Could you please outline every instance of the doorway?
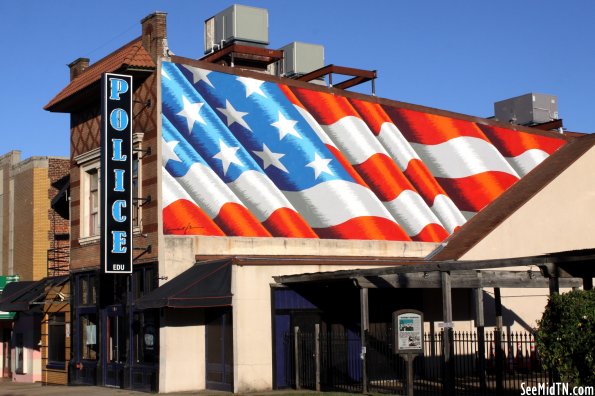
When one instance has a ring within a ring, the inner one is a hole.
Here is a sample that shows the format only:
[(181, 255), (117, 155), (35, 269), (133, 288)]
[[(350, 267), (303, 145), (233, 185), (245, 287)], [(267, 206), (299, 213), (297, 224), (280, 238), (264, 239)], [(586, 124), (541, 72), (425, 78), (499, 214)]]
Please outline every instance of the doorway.
[(11, 378), (11, 346), (10, 342), (11, 342), (12, 333), (11, 329), (4, 328), (2, 331), (2, 337), (0, 340), (2, 347), (2, 370), (0, 373), (0, 378)]
[(206, 385), (207, 389), (227, 391), (233, 391), (233, 337), (232, 328), (233, 324), (231, 307), (222, 309), (211, 309), (206, 310)]
[(106, 307), (104, 313), (103, 328), (104, 340), (103, 344), (104, 386), (113, 387), (121, 388), (123, 384), (124, 367), (126, 360), (126, 323), (121, 304)]

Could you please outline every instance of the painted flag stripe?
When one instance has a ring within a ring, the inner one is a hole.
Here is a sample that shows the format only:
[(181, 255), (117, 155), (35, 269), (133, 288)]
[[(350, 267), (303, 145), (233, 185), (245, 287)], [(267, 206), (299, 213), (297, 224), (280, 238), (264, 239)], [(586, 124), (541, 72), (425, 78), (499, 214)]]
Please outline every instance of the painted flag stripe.
[(383, 108), (408, 141), (412, 143), (416, 143), (428, 145), (435, 145), (463, 136), (471, 137), (488, 141), (487, 137), (483, 133), (475, 123), (438, 115), (425, 113), (401, 108), (383, 106)]
[(519, 155), (515, 157), (511, 157), (505, 158), (517, 172), (521, 177), (527, 174), (548, 157), (547, 153), (539, 149), (530, 149)]
[(356, 99), (349, 99), (350, 102), (355, 109), (358, 113), (360, 117), (364, 120), (374, 134), (378, 136), (380, 134), (383, 127), (385, 123), (392, 123), (390, 118), (382, 108), (377, 104)]
[[(320, 92), (307, 89), (292, 87), (291, 89), (303, 107), (309, 110), (320, 125), (332, 125), (346, 117), (353, 117), (360, 118), (357, 112), (345, 97), (335, 95), (323, 92)], [(324, 109), (324, 111), (312, 112), (313, 109)]]
[(432, 210), (437, 216), (448, 232), (449, 234), (454, 232), (458, 228), (464, 224), (467, 220), (465, 217), (457, 207), (450, 197), (445, 194), (437, 194), (431, 206)]
[[(323, 129), (343, 153), (381, 201), (390, 202), (407, 192), (398, 207), (390, 204), (386, 205), (392, 215), (403, 228), (409, 236), (417, 235), (425, 225), (433, 223), (441, 226), (440, 221), (419, 196), (412, 185), (397, 166), (363, 120), (357, 116), (346, 115), (342, 118), (337, 120), (331, 125), (322, 125)], [(313, 107), (313, 116), (319, 122), (334, 118), (325, 115), (332, 106), (342, 109), (341, 111), (330, 111), (334, 114), (357, 114), (356, 110), (345, 111), (351, 105), (345, 98), (335, 97), (326, 97), (320, 100), (324, 100), (328, 107), (321, 108)], [(306, 105), (311, 104), (318, 99), (316, 94), (305, 95)], [(415, 225), (409, 220), (404, 223), (400, 220), (413, 217), (405, 213), (414, 213), (418, 219)], [(418, 196), (415, 205), (411, 199), (406, 199), (412, 194)], [(302, 99), (302, 93), (298, 89), (296, 96), (298, 100)], [(446, 230), (441, 234), (446, 235)], [(419, 223), (423, 223), (420, 227)]]
[(227, 235), (232, 236), (259, 237), (273, 237), (262, 224), (253, 216), (251, 214), (246, 207), (240, 204), (232, 202), (230, 202), (223, 205), (218, 215), (213, 220)]
[[(241, 199), (241, 201), (248, 209), (260, 222), (272, 225), (271, 232), (274, 236), (292, 236), (289, 232), (290, 230), (281, 231), (282, 226), (278, 222), (290, 218), (294, 229), (300, 231), (294, 236), (302, 238), (305, 234), (309, 237), (315, 237), (314, 233), (300, 214), (297, 213), (291, 204), (266, 175), (259, 172), (249, 171), (245, 171), (235, 180), (227, 184), (230, 189)], [(276, 212), (284, 214), (275, 216), (275, 220), (270, 217)], [(306, 233), (304, 230), (310, 230)], [(292, 215), (288, 216), (291, 211)]]
[(550, 155), (566, 143), (563, 139), (558, 139), (551, 137), (533, 134), (525, 132), (512, 130), (494, 126), (478, 124), (479, 127), (496, 147), (500, 150), (505, 157), (515, 157), (522, 154), (526, 151), (532, 149), (540, 150)]
[(403, 136), (396, 126), (391, 122), (387, 122), (382, 124), (381, 128), (378, 135), (378, 139), (402, 171), (405, 171), (409, 165), (410, 161), (419, 160), (419, 156), (408, 141)]
[(186, 234), (199, 235), (217, 235), (221, 236), (225, 235), (221, 229), (205, 214), (172, 176), (162, 167), (163, 179), (162, 195), (164, 232), (168, 234), (182, 235)]
[[(435, 233), (426, 232), (424, 235), (432, 238), (430, 239), (421, 241), (436, 242), (443, 240), (448, 234), (444, 228), (440, 225), (438, 220), (432, 212), (426, 210), (427, 206), (421, 197), (416, 192), (409, 190), (405, 190), (397, 197), (391, 201), (383, 203), (401, 226), (413, 240), (421, 240), (416, 239), (428, 225), (433, 224), (438, 227), (433, 227)], [(414, 208), (418, 208), (417, 212)]]
[(382, 217), (363, 216), (347, 220), (343, 223), (328, 227), (315, 229), (316, 233), (322, 238), (335, 239), (349, 239), (372, 240), (384, 240), (407, 241), (411, 240), (395, 222)]
[(471, 137), (462, 136), (454, 138), (442, 143), (434, 145), (429, 145), (414, 143), (412, 145), (415, 150), (420, 156), (435, 178), (463, 178), (484, 172), (500, 172), (507, 173), (518, 179), (518, 175), (514, 170), (502, 157), (495, 147), (484, 140)]
[(314, 229), (331, 227), (345, 222), (351, 218), (358, 217), (381, 217), (394, 222), (394, 219), (384, 206), (380, 205), (378, 200), (370, 190), (360, 185), (339, 180), (332, 180), (301, 191), (283, 191), (286, 196), (298, 211)]
[(318, 236), (312, 228), (307, 224), (305, 222), (302, 216), (293, 209), (285, 208), (280, 208), (275, 211), (264, 221), (262, 223), (267, 230), (274, 236), (280, 237), (303, 238), (318, 238)]
[(437, 180), (456, 205), (462, 211), (477, 212), (486, 206), (517, 181), (517, 178), (507, 173), (499, 172), (486, 172), (475, 175), (461, 178), (437, 178)]
[(355, 99), (349, 99), (373, 132), (377, 135), (378, 139), (412, 184), (450, 234), (466, 221), (458, 209), (446, 194), (421, 160), (418, 155), (396, 126), (392, 122), (389, 117), (380, 105)]

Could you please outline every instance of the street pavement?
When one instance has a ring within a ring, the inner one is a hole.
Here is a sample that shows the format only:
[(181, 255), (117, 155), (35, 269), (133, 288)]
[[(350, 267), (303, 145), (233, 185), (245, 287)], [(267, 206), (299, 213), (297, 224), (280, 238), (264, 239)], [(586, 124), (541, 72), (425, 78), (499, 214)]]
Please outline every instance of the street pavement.
[[(147, 396), (152, 394), (147, 393), (120, 389), (91, 386), (57, 386), (52, 385), (44, 386), (38, 383), (19, 383), (3, 381), (0, 384), (0, 396), (35, 396), (39, 395), (44, 396), (58, 395), (63, 396), (73, 395), (80, 396), (124, 396), (128, 395), (141, 396)], [(168, 393), (167, 396), (178, 396), (199, 395), (203, 396), (212, 395), (229, 395), (229, 393), (208, 391), (210, 392), (188, 392)]]
[[(51, 385), (43, 386), (39, 383), (17, 383), (5, 380), (0, 380), (0, 396), (85, 396), (149, 396), (154, 394), (149, 393), (120, 389), (95, 386), (73, 386)], [(247, 393), (246, 396), (313, 396), (320, 395), (320, 393), (306, 390), (284, 390), (280, 391), (274, 391)], [(208, 390), (210, 391), (166, 393), (167, 396), (187, 396), (191, 395), (210, 396), (233, 396), (232, 393)], [(327, 393), (326, 396), (345, 396), (350, 394), (344, 393)]]

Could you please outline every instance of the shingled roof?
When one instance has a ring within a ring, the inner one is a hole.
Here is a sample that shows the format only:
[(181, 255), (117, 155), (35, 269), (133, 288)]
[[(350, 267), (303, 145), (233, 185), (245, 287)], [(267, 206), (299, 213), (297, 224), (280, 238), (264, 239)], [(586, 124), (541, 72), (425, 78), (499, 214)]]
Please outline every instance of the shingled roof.
[(55, 111), (59, 112), (65, 110), (64, 103), (67, 99), (75, 95), (99, 80), (103, 72), (114, 72), (131, 68), (146, 69), (150, 70), (156, 67), (150, 55), (142, 45), (141, 38), (138, 37), (102, 59), (95, 63), (74, 79), (47, 104), (44, 109), (50, 111)]

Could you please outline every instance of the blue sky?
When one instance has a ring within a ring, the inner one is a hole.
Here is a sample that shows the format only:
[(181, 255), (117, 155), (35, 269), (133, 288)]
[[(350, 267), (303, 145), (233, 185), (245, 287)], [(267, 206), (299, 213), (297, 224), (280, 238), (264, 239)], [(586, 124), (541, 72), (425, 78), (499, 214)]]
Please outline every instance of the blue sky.
[[(568, 131), (595, 132), (595, 26), (592, 22), (595, 9), (595, 2), (587, 1), (417, 1), (282, 1), (246, 0), (240, 4), (269, 8), (270, 48), (278, 48), (295, 40), (325, 45), (325, 62), (345, 66), (378, 70), (376, 92), (378, 96), (479, 116), (493, 116), (493, 102), (530, 92), (554, 94), (558, 96), (560, 114)], [(203, 53), (203, 25), (205, 20), (235, 2), (198, 0), (157, 1), (151, 0), (86, 2), (82, 1), (0, 1), (0, 32), (2, 52), (0, 114), (3, 122), (0, 131), (0, 154), (13, 150), (21, 150), (23, 158), (35, 155), (69, 156), (69, 115), (44, 111), (42, 107), (69, 82), (67, 64), (79, 57), (90, 57), (92, 63), (140, 35), (140, 19), (156, 10), (168, 12), (168, 38), (170, 47), (176, 55), (199, 59)], [(370, 85), (363, 85), (360, 91), (370, 93)]]

